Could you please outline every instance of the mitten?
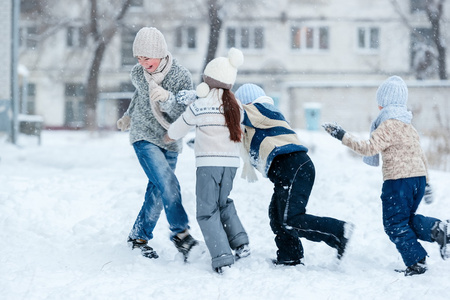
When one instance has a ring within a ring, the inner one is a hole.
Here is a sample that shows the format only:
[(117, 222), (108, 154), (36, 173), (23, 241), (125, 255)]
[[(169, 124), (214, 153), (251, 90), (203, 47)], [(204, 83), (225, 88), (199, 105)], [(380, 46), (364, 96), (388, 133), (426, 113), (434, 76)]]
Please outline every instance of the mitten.
[(335, 123), (334, 124), (330, 123), (325, 123), (321, 125), (331, 136), (337, 139), (342, 141), (342, 139), (344, 136), (346, 132), (342, 127)]
[(258, 180), (258, 178), (254, 169), (250, 162), (250, 158), (249, 154), (242, 143), (241, 142), (240, 149), (240, 155), (244, 162), (242, 171), (241, 176), (241, 178), (245, 179), (249, 182), (254, 182)]
[(255, 182), (259, 179), (258, 178), (254, 169), (252, 165), (248, 162), (244, 162), (242, 171), (241, 176), (241, 178), (246, 179), (247, 179), (248, 182), (253, 183), (251, 182)]
[(118, 120), (116, 124), (118, 129), (122, 130), (120, 131), (125, 131), (129, 129), (130, 127), (131, 119), (128, 115), (124, 115), (123, 117)]
[(153, 101), (158, 101), (162, 102), (166, 101), (169, 97), (169, 92), (163, 88), (159, 86), (156, 87), (151, 89), (150, 94), (150, 99)]
[(182, 90), (177, 94), (176, 101), (180, 104), (182, 104), (187, 106), (194, 102), (198, 98), (195, 90)]
[(430, 204), (432, 203), (434, 199), (433, 196), (433, 192), (431, 186), (427, 183), (425, 188), (425, 192), (423, 198), (426, 204)]

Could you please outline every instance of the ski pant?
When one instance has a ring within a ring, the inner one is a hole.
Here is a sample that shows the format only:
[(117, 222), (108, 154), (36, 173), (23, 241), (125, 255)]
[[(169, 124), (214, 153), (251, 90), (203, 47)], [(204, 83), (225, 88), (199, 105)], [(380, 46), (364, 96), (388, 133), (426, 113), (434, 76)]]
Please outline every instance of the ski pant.
[(418, 239), (430, 242), (434, 241), (431, 231), (438, 219), (417, 214), (416, 211), (423, 197), (426, 183), (426, 176), (419, 177), (405, 178), (394, 180), (386, 180), (383, 184), (381, 197), (382, 201), (383, 220), (384, 230), (396, 247), (407, 267), (413, 265), (427, 256), (427, 252), (418, 241)]
[(176, 165), (178, 152), (168, 151), (146, 141), (138, 141), (133, 144), (138, 159), (144, 171), (148, 178), (148, 182), (144, 202), (131, 231), (129, 237), (133, 239), (140, 239), (149, 240), (153, 238), (153, 230), (160, 216), (163, 206), (173, 236), (177, 233), (182, 232), (188, 228), (188, 218), (183, 206), (181, 197), (180, 186), (174, 172)]
[(274, 192), (269, 209), (269, 214), (271, 229), (276, 236), (275, 240), (277, 247), (277, 260), (280, 262), (289, 262), (299, 260), (303, 257), (303, 249), (300, 238), (305, 238), (311, 241), (318, 242), (322, 241), (334, 248), (340, 247), (344, 236), (344, 226), (345, 222), (332, 218), (326, 217), (322, 217), (306, 214), (306, 208), (315, 178), (315, 169), (313, 164), (306, 152), (294, 152), (294, 153), (279, 155), (274, 158), (268, 173), (268, 177), (274, 185)]
[(216, 268), (233, 264), (234, 262), (234, 257), (231, 250), (249, 242), (247, 234), (237, 214), (233, 200), (228, 198), (233, 186), (233, 182), (237, 169), (234, 167), (198, 167), (196, 173), (197, 220), (201, 230), (212, 259), (212, 267)]

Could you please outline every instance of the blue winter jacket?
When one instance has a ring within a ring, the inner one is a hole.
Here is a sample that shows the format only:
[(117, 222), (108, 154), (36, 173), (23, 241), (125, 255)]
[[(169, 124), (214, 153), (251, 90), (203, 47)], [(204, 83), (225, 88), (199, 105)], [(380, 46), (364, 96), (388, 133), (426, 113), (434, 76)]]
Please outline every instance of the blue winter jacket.
[(250, 156), (250, 163), (266, 177), (274, 158), (278, 155), (301, 151), (308, 152), (307, 148), (301, 144), (295, 131), (290, 126), (280, 111), (272, 104), (273, 100), (270, 97), (264, 96), (259, 98), (254, 102), (247, 105), (243, 105), (244, 109), (244, 119), (243, 124), (245, 128), (243, 144)]

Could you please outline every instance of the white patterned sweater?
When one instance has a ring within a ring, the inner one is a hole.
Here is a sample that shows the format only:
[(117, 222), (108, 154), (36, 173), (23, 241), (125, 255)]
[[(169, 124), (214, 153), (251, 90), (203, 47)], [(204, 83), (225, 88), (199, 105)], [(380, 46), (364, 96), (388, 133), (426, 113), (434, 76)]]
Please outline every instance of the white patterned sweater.
[[(240, 167), (240, 151), (241, 143), (237, 143), (230, 140), (230, 136), (228, 128), (225, 123), (224, 115), (220, 112), (222, 103), (222, 99), (223, 90), (213, 88), (205, 98), (200, 98), (190, 105), (182, 115), (170, 127), (168, 131), (168, 136), (172, 139), (178, 140), (185, 136), (191, 128), (195, 127), (195, 145), (196, 167), (209, 166), (234, 167)], [(241, 109), (241, 122), (243, 117), (243, 111), (239, 102)]]

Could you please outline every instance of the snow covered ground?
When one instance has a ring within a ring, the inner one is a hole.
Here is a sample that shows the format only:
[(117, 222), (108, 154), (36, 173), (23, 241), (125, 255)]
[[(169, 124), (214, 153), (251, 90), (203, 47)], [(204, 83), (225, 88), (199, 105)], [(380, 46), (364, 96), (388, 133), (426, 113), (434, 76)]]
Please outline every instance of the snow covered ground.
[[(399, 255), (382, 228), (380, 194), (382, 181), (381, 169), (367, 166), (358, 157), (324, 132), (311, 132), (298, 130), (299, 136), (310, 149), (309, 153), (316, 167), (316, 181), (308, 207), (308, 213), (334, 217), (355, 223), (356, 227), (347, 251), (342, 261), (336, 260), (336, 252), (323, 243), (315, 243), (304, 240), (305, 255), (304, 266), (286, 267), (274, 267), (270, 262), (276, 250), (267, 214), (272, 188), (270, 181), (259, 176), (259, 182), (249, 183), (240, 178), (240, 169), (231, 196), (235, 201), (238, 212), (251, 240), (252, 256), (239, 261), (221, 276), (211, 271), (209, 254), (197, 252), (189, 263), (184, 263), (169, 239), (168, 225), (164, 213), (155, 230), (155, 238), (150, 243), (160, 255), (159, 259), (149, 260), (127, 247), (126, 238), (142, 203), (147, 181), (128, 142), (128, 133), (109, 132), (94, 136), (87, 132), (44, 131), (42, 145), (38, 146), (35, 137), (20, 136), (18, 147), (0, 139), (0, 298), (5, 299), (229, 299), (437, 299), (448, 299), (449, 289), (450, 261), (442, 261), (436, 244), (422, 243), (429, 253), (429, 271), (423, 275), (407, 277), (393, 270), (404, 267)], [(203, 242), (203, 238), (195, 219), (195, 169), (192, 149), (186, 146), (178, 161), (177, 174), (181, 184), (184, 204), (190, 218), (192, 235)], [(421, 204), (420, 213), (444, 219), (450, 218), (450, 173), (431, 170), (432, 182), (435, 193), (435, 202), (429, 205)], [(206, 249), (203, 243), (199, 249)]]

